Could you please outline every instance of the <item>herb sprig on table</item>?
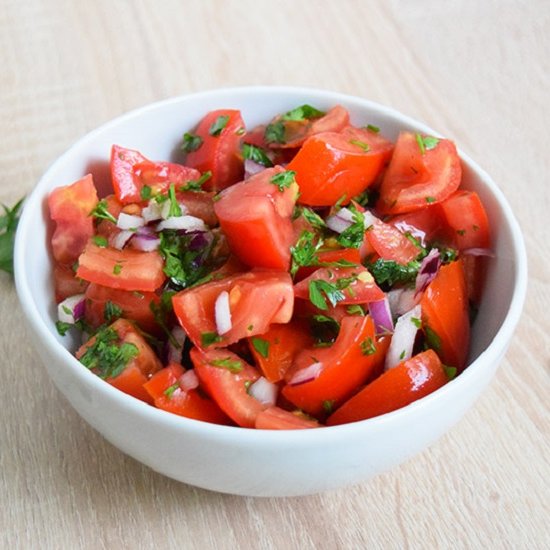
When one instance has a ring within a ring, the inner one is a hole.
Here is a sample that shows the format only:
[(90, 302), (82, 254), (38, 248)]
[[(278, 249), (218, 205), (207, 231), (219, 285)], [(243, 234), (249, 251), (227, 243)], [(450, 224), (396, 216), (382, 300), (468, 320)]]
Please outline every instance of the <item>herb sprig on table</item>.
[(0, 269), (13, 275), (13, 259), (15, 236), (18, 223), (24, 198), (21, 198), (11, 209), (3, 204), (1, 205), (4, 211), (0, 216)]

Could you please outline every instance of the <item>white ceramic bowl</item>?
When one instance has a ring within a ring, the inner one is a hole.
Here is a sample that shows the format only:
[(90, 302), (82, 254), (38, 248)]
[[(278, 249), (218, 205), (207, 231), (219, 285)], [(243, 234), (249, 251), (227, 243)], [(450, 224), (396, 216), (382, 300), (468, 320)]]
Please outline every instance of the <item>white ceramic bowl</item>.
[(469, 366), (460, 376), (432, 394), (400, 410), (362, 422), (314, 430), (266, 431), (214, 425), (180, 417), (154, 408), (117, 390), (84, 368), (71, 354), (77, 343), (58, 336), (54, 324), (56, 320), (48, 239), (49, 231), (45, 204), (48, 193), (57, 186), (69, 184), (91, 170), (100, 185), (108, 185), (107, 164), (111, 145), (115, 143), (140, 150), (149, 158), (161, 160), (173, 158), (184, 131), (192, 129), (207, 111), (219, 108), (240, 108), (248, 128), (306, 102), (324, 110), (339, 103), (348, 109), (355, 124), (370, 123), (381, 127), (383, 135), (395, 139), (400, 129), (436, 134), (430, 128), (391, 109), (366, 100), (326, 91), (283, 87), (249, 87), (211, 91), (176, 98), (147, 106), (117, 118), (82, 138), (51, 166), (26, 202), (17, 233), (15, 252), (15, 271), (18, 294), (37, 348), (53, 381), (82, 417), (119, 449), (164, 475), (195, 486), (233, 494), (260, 496), (290, 496), (314, 493), (359, 482), (396, 465), (428, 446), (459, 420), (490, 381), (507, 348), (520, 315), (526, 291), (527, 267), (525, 249), (520, 230), (509, 205), (496, 185), (484, 171), (462, 153), (465, 188), (476, 190), (485, 204), (494, 233), (495, 259), (491, 262), (485, 294), (473, 331)]

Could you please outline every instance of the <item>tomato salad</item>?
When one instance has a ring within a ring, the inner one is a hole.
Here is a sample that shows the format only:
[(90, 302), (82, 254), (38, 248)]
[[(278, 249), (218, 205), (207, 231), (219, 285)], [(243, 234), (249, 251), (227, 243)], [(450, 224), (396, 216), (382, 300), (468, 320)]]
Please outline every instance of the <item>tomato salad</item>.
[(359, 421), (398, 409), (440, 388), (467, 366), (471, 317), (479, 301), (490, 238), (488, 219), (477, 193), (461, 189), (461, 164), (454, 144), (446, 139), (403, 130), (394, 143), (372, 125), (354, 126), (342, 105), (323, 112), (309, 105), (302, 105), (248, 131), (239, 110), (213, 110), (182, 138), (182, 164), (149, 160), (140, 152), (113, 144), (110, 163), (113, 193), (99, 198), (91, 174), (70, 185), (55, 189), (49, 196), (49, 212), (55, 226), (51, 242), (59, 334), (78, 328), (84, 342), (75, 354), (82, 364), (108, 383), (144, 402), (178, 415), (214, 423), (264, 429), (302, 429)]

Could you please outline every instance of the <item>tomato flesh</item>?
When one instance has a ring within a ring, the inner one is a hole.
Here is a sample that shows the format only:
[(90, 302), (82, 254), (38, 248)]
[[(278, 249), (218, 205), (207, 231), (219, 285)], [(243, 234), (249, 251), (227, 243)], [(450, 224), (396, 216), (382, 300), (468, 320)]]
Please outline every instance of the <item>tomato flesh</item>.
[(274, 430), (307, 429), (320, 427), (319, 423), (313, 419), (309, 419), (305, 415), (285, 410), (279, 407), (273, 406), (259, 412), (256, 417), (255, 422), (255, 428), (260, 429)]

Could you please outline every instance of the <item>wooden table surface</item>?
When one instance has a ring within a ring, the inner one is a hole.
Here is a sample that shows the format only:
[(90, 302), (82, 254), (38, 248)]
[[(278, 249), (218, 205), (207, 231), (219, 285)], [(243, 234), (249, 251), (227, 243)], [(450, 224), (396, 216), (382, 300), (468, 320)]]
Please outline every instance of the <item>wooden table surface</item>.
[(172, 96), (224, 86), (259, 84), (305, 85), (336, 90), (382, 102), (423, 121), (452, 138), (494, 177), (511, 203), (524, 230), (529, 255), (530, 283), (524, 314), (508, 352), (492, 384), (464, 419), (435, 445), (397, 469), (354, 487), (309, 497), (285, 499), (255, 499), (216, 494), (174, 482), (155, 473), (119, 452), (81, 420), (50, 382), (28, 337), (11, 278), (0, 273), (0, 353), (2, 365), (0, 424), (0, 544), (2, 548), (102, 549), (137, 548), (243, 549), (476, 548), (550, 548), (549, 444), (550, 286), (549, 176), (550, 2), (543, 0), (366, 1), (354, 0), (172, 0), (142, 1), (0, 0), (0, 202), (10, 204), (29, 193), (47, 166), (79, 137), (109, 119), (140, 105)]

